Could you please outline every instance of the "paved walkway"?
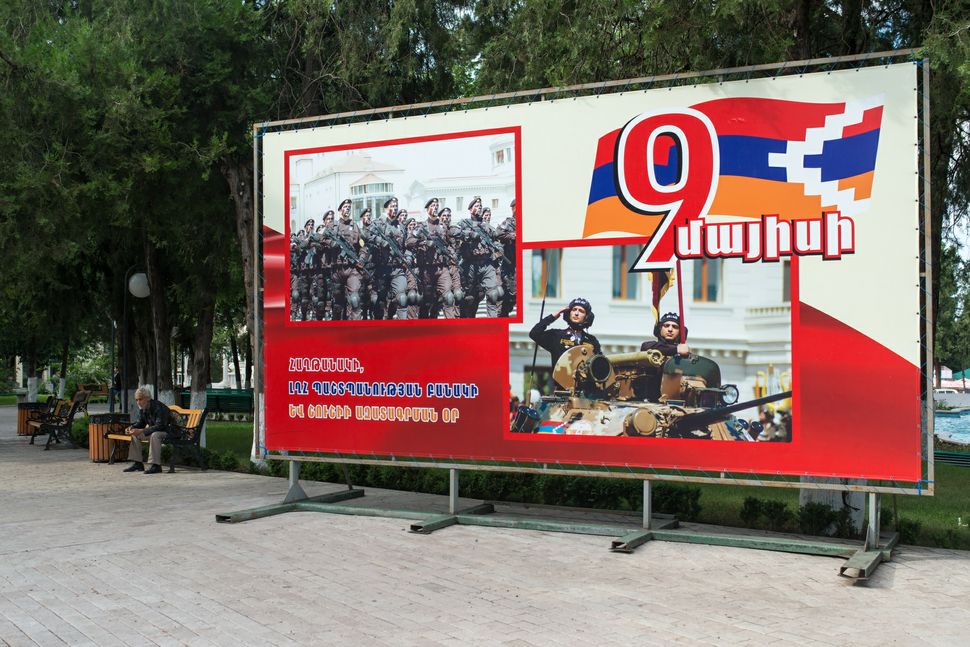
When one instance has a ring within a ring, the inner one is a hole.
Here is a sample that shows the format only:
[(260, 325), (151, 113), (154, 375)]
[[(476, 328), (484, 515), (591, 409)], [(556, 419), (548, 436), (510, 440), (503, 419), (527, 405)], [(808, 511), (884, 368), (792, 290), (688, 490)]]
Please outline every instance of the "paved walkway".
[[(839, 559), (653, 541), (631, 555), (611, 554), (607, 537), (456, 526), (426, 536), (408, 533), (403, 520), (297, 512), (235, 525), (215, 524), (213, 515), (280, 501), (286, 489), (286, 480), (214, 471), (151, 475), (121, 473), (123, 465), (90, 464), (84, 451), (34, 448), (14, 433), (15, 409), (0, 406), (0, 644), (13, 645), (571, 645), (764, 644), (833, 645), (965, 645), (970, 631), (970, 552), (905, 547), (866, 584), (855, 584), (836, 575)], [(446, 499), (369, 489), (362, 504), (445, 511)], [(341, 489), (339, 485), (305, 484), (311, 495)]]

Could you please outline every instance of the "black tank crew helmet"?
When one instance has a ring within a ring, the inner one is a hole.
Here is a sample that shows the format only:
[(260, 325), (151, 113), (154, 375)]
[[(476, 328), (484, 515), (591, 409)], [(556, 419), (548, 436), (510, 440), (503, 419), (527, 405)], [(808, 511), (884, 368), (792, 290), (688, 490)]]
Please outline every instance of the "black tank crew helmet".
[[(594, 318), (594, 314), (590, 303), (586, 298), (578, 297), (570, 301), (567, 309), (562, 315), (563, 320), (571, 327), (577, 327), (581, 329), (587, 329), (593, 324)], [(569, 316), (572, 309), (577, 306), (581, 307), (586, 311), (586, 316), (583, 322), (577, 325), (573, 324)]]
[(683, 341), (687, 339), (688, 332), (687, 328), (682, 325), (679, 314), (674, 312), (668, 312), (661, 316), (655, 325), (653, 335), (659, 340), (661, 339), (660, 332), (663, 325), (668, 322), (674, 322), (683, 332)]

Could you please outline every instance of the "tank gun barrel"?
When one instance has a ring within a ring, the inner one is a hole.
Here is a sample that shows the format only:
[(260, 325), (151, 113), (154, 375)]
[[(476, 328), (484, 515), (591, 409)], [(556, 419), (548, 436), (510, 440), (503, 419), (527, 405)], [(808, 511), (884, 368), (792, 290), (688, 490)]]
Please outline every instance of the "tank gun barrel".
[(722, 421), (735, 412), (792, 397), (792, 391), (787, 391), (736, 404), (685, 415), (677, 419), (672, 424), (670, 428), (680, 433), (686, 433), (690, 431), (703, 428), (711, 424)]
[(605, 355), (616, 369), (621, 369), (632, 368), (644, 370), (648, 368), (653, 368), (663, 363), (664, 359), (662, 355), (657, 351), (639, 351), (635, 352), (621, 353)]

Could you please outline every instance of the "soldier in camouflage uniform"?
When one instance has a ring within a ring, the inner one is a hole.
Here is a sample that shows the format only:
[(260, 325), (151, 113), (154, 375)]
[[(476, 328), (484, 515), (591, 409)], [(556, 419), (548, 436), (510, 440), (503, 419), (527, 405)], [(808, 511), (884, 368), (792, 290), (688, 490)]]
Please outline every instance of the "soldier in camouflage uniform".
[(333, 319), (361, 320), (363, 316), (362, 303), (362, 286), (361, 271), (364, 266), (359, 254), (362, 237), (360, 228), (351, 218), (351, 200), (345, 198), (338, 207), (340, 217), (336, 223), (329, 227), (325, 233), (333, 262), (333, 284), (334, 288), (333, 311)]
[(504, 292), (499, 317), (509, 317), (517, 302), (516, 263), (517, 259), (516, 244), (517, 212), (515, 198), (510, 203), (512, 215), (504, 220), (496, 229), (499, 243), (504, 247), (504, 257), (501, 261), (501, 282)]
[[(306, 228), (296, 232), (291, 241), (291, 318), (295, 321), (306, 320), (310, 315), (310, 281), (308, 259), (312, 254)], [(309, 220), (306, 226), (312, 226), (313, 221)]]
[(469, 218), (460, 222), (462, 244), (461, 251), (463, 266), (462, 284), (466, 291), (462, 316), (466, 318), (475, 318), (480, 301), (485, 298), (487, 316), (491, 318), (498, 316), (498, 304), (502, 296), (497, 277), (498, 253), (495, 247), (495, 230), (482, 220), (482, 200), (476, 196), (469, 205)]
[(439, 213), (440, 222), (447, 233), (446, 242), (451, 253), (448, 267), (456, 303), (459, 309), (458, 317), (461, 317), (461, 309), (465, 295), (462, 287), (460, 262), (461, 230), (457, 225), (452, 225), (452, 210), (446, 206)]
[(418, 265), (416, 236), (418, 228), (416, 218), (405, 218), (403, 213), (400, 218), (404, 219), (407, 236), (407, 240), (411, 241), (411, 247), (404, 252), (409, 266), (406, 270), (408, 302), (407, 319), (413, 320), (419, 318), (420, 308), (423, 292), (421, 270)]
[(290, 320), (295, 321), (299, 320), (299, 314), (300, 286), (299, 284), (300, 280), (299, 265), (302, 252), (300, 248), (299, 235), (295, 232), (291, 232), (290, 237)]
[[(311, 293), (310, 297), (313, 320), (325, 320), (330, 318), (330, 303), (332, 296), (331, 279), (332, 257), (325, 239), (326, 224), (321, 224), (309, 237), (308, 247), (310, 251), (308, 258), (307, 282)], [(327, 219), (325, 215), (322, 222), (327, 223)]]
[(400, 220), (401, 213), (398, 209), (398, 202), (396, 198), (391, 198), (384, 203), (385, 217), (371, 225), (369, 239), (375, 264), (375, 281), (379, 282), (385, 295), (385, 309), (384, 318), (405, 319), (408, 313), (408, 275), (411, 268), (405, 252), (414, 246), (414, 241), (408, 239), (405, 225)]
[(459, 314), (450, 266), (457, 265), (457, 257), (448, 242), (448, 229), (441, 221), (438, 212), (438, 198), (431, 198), (425, 205), (428, 220), (417, 230), (419, 265), (422, 273), (423, 299), (420, 312), (420, 319), (434, 319), (442, 311), (446, 319), (458, 318)]
[(324, 275), (320, 273), (307, 277), (307, 281), (310, 286), (309, 291), (309, 311), (306, 320), (320, 321), (328, 319), (328, 305), (327, 284)]
[(370, 208), (365, 208), (358, 216), (361, 235), (359, 252), (366, 271), (362, 271), (362, 282), (361, 291), (363, 302), (363, 319), (380, 319), (382, 308), (377, 308), (380, 301), (377, 291), (378, 287), (374, 279), (374, 266), (370, 248), (367, 243), (370, 229), (372, 225), (372, 212)]

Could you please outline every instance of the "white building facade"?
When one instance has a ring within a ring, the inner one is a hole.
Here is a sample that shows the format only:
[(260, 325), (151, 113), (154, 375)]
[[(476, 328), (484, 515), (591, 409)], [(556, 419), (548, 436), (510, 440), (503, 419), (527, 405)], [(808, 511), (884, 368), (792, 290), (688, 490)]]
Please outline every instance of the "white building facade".
[[(732, 260), (682, 261), (684, 312), (690, 350), (718, 362), (724, 383), (737, 384), (743, 400), (761, 393), (776, 393), (791, 388), (791, 312), (788, 263), (746, 264)], [(523, 323), (510, 325), (510, 383), (513, 394), (522, 398), (532, 373), (534, 345), (527, 333), (540, 318), (544, 277), (547, 284), (546, 316), (567, 306), (571, 298), (584, 297), (590, 301), (596, 317), (590, 332), (596, 336), (606, 354), (637, 351), (643, 341), (652, 340), (655, 321), (651, 305), (651, 282), (647, 274), (629, 274), (627, 270), (640, 252), (641, 246), (587, 247), (523, 251)], [(679, 310), (676, 282), (661, 300), (661, 313)], [(536, 362), (537, 384), (543, 385), (542, 370), (550, 367), (549, 353), (539, 348)], [(549, 327), (564, 327), (563, 321)]]

